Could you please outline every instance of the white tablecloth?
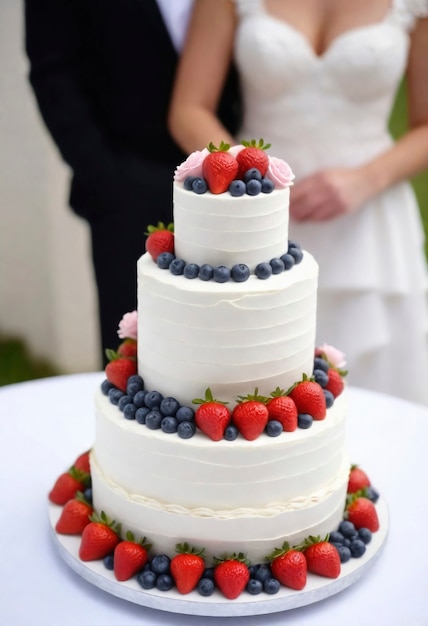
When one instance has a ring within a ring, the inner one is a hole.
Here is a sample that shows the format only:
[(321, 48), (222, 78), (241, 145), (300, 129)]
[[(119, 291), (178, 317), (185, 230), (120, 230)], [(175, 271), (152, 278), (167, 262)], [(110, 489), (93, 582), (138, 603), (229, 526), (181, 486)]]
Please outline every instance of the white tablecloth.
[(318, 603), (280, 613), (258, 616), (229, 618), (180, 615), (146, 608), (115, 597), (91, 585), (69, 568), (59, 555), (53, 543), (47, 513), (47, 494), (57, 476), (73, 462), (76, 456), (92, 445), (94, 436), (94, 390), (104, 375), (97, 373), (52, 378), (0, 388), (0, 460), (1, 482), (0, 525), (0, 626), (153, 626), (157, 625), (212, 626), (227, 624), (241, 626), (339, 626), (428, 626), (428, 542), (427, 538), (428, 504), (428, 408), (383, 395), (356, 389), (349, 389), (348, 447), (352, 462), (357, 463), (367, 471), (374, 485), (387, 501), (390, 517), (389, 535), (381, 557), (362, 579), (342, 592)]

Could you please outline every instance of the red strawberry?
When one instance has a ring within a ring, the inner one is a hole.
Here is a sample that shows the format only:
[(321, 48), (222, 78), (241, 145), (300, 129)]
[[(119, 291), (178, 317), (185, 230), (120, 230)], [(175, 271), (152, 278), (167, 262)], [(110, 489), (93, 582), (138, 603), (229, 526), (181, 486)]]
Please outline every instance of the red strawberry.
[(335, 398), (341, 394), (344, 388), (344, 382), (342, 377), (338, 370), (333, 368), (329, 368), (328, 373), (328, 382), (325, 388), (331, 392)]
[(216, 565), (214, 571), (214, 580), (217, 586), (224, 596), (230, 600), (235, 599), (240, 595), (245, 588), (250, 578), (250, 574), (245, 557), (241, 552), (239, 555), (234, 554), (229, 557), (225, 557), (221, 559), (216, 559)]
[(368, 528), (370, 531), (375, 532), (379, 530), (379, 521), (375, 505), (368, 498), (360, 496), (352, 499), (350, 504), (347, 506), (346, 515), (347, 519), (354, 524), (357, 529), (364, 528)]
[(85, 500), (83, 495), (81, 492), (77, 492), (76, 497), (65, 504), (55, 527), (56, 531), (60, 534), (71, 535), (78, 535), (82, 534), (83, 530), (90, 522), (90, 517), (93, 512), (92, 506)]
[(257, 387), (254, 394), (239, 398), (240, 402), (234, 407), (232, 414), (232, 420), (244, 438), (250, 441), (255, 440), (265, 429), (268, 419), (268, 410), (261, 396), (258, 396)]
[(271, 394), (272, 398), (267, 402), (267, 406), (269, 415), (269, 420), (276, 420), (281, 423), (285, 432), (292, 432), (297, 429), (298, 421), (298, 413), (296, 405), (293, 399), (289, 396), (287, 396), (283, 390), (278, 388)]
[(126, 339), (118, 346), (117, 353), (120, 357), (127, 358), (137, 358), (137, 342), (133, 339)]
[(239, 178), (243, 178), (248, 169), (257, 168), (264, 177), (266, 173), (269, 165), (269, 156), (263, 151), (269, 149), (272, 144), (266, 144), (266, 146), (261, 138), (257, 144), (254, 139), (249, 142), (243, 140), (242, 143), (245, 147), (237, 155), (236, 159), (239, 165)]
[(192, 403), (200, 405), (195, 413), (195, 424), (200, 430), (214, 441), (218, 441), (222, 439), (226, 428), (230, 421), (230, 410), (224, 405), (227, 404), (213, 398), (211, 390), (207, 387), (204, 399), (195, 399)]
[(347, 493), (354, 493), (372, 485), (366, 473), (356, 465), (352, 465), (351, 468), (348, 482)]
[(218, 149), (212, 142), (207, 146), (210, 153), (204, 160), (202, 164), (202, 174), (207, 183), (209, 190), (212, 194), (221, 194), (228, 190), (230, 183), (237, 178), (238, 170), (238, 161), (228, 151), (231, 146), (222, 141)]
[(75, 461), (73, 465), (76, 469), (80, 470), (89, 474), (90, 472), (90, 464), (89, 460), (90, 450), (89, 450), (79, 455), (79, 456)]
[(122, 581), (128, 580), (144, 567), (148, 560), (148, 551), (152, 546), (145, 543), (146, 539), (144, 538), (137, 542), (132, 532), (128, 531), (126, 535), (126, 539), (117, 544), (114, 550), (114, 573), (117, 580)]
[(72, 467), (68, 471), (60, 475), (57, 479), (48, 496), (49, 500), (55, 504), (60, 505), (65, 505), (69, 500), (73, 499), (78, 491), (83, 491), (89, 478), (87, 473)]
[(171, 223), (167, 226), (160, 221), (156, 227), (152, 225), (148, 226), (147, 233), (148, 237), (145, 244), (145, 248), (155, 262), (160, 254), (164, 252), (174, 253), (174, 243), (173, 224)]
[(170, 568), (171, 574), (180, 593), (185, 594), (190, 593), (197, 585), (205, 569), (205, 562), (203, 556), (203, 550), (196, 550), (192, 548), (186, 543), (176, 545), (178, 554), (173, 557), (171, 561)]
[(303, 544), (303, 552), (307, 562), (307, 567), (309, 572), (322, 576), (332, 578), (337, 578), (341, 570), (341, 563), (339, 554), (335, 546), (327, 541), (327, 537), (324, 541), (319, 537), (310, 536)]
[(103, 511), (100, 516), (94, 513), (90, 518), (90, 523), (83, 529), (79, 551), (79, 557), (84, 561), (100, 560), (112, 552), (120, 541), (120, 525), (109, 519)]
[(323, 390), (320, 385), (311, 379), (308, 379), (306, 375), (303, 375), (303, 380), (292, 387), (288, 394), (292, 398), (296, 405), (298, 413), (303, 413), (311, 415), (314, 420), (324, 420), (327, 411), (326, 406), (326, 402)]
[(137, 365), (135, 359), (123, 358), (119, 357), (110, 361), (105, 368), (105, 374), (108, 381), (123, 392), (126, 392), (127, 382), (129, 378), (137, 373)]
[(269, 558), (271, 561), (271, 571), (274, 577), (279, 580), (281, 584), (296, 590), (300, 590), (305, 587), (307, 578), (307, 564), (306, 559), (301, 551), (291, 548), (286, 541), (281, 548), (276, 549)]

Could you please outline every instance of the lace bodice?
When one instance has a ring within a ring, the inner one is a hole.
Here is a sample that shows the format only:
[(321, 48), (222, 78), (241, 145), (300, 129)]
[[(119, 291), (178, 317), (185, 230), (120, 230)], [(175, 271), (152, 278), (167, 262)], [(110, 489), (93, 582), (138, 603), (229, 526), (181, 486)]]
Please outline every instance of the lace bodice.
[[(389, 116), (396, 92), (405, 70), (409, 46), (409, 35), (418, 17), (428, 15), (428, 0), (393, 0), (390, 9), (381, 21), (346, 31), (336, 38), (322, 55), (317, 56), (306, 39), (298, 30), (268, 13), (262, 0), (235, 0), (239, 20), (235, 45), (235, 59), (240, 72), (245, 106), (244, 122), (240, 138), (263, 137), (271, 142), (276, 154), (292, 162), (297, 176), (304, 175), (322, 166), (353, 165), (366, 160), (388, 146), (391, 141), (387, 129)], [(309, 141), (312, 150), (306, 149)]]

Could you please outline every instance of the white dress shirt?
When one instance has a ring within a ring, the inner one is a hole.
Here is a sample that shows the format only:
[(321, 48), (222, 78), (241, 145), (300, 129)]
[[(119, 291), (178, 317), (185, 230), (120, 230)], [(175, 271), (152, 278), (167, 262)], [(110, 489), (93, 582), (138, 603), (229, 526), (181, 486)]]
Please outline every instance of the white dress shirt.
[(157, 3), (161, 12), (172, 41), (177, 51), (180, 52), (183, 46), (185, 37), (194, 0), (157, 0)]

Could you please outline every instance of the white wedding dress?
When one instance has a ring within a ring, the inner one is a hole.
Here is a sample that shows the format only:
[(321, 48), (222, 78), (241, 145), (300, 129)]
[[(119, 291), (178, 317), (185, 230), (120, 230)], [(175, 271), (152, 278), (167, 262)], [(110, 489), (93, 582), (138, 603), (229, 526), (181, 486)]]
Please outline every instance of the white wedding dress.
[[(405, 70), (409, 45), (409, 34), (417, 18), (428, 15), (428, 0), (392, 0), (390, 10), (380, 22), (350, 30), (338, 36), (321, 56), (317, 56), (303, 35), (288, 24), (269, 14), (262, 0), (234, 0), (239, 20), (235, 44), (235, 59), (241, 78), (245, 110), (242, 128), (237, 139), (262, 138), (272, 144), (271, 153), (286, 160), (291, 166), (297, 179), (325, 167), (353, 166), (366, 162), (388, 148), (392, 142), (388, 129), (388, 121), (397, 89)], [(358, 212), (326, 222), (290, 223), (290, 236), (314, 255), (320, 265), (317, 342), (334, 345), (346, 353), (350, 384), (389, 393), (428, 404), (428, 357), (427, 268), (423, 250), (423, 231), (416, 201), (410, 184), (397, 185), (366, 203)]]

